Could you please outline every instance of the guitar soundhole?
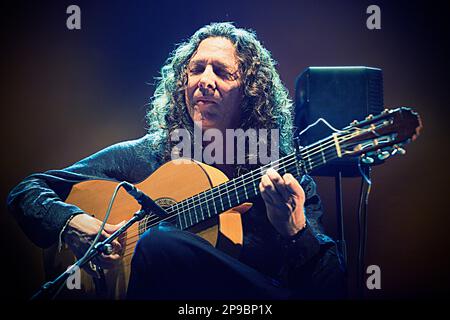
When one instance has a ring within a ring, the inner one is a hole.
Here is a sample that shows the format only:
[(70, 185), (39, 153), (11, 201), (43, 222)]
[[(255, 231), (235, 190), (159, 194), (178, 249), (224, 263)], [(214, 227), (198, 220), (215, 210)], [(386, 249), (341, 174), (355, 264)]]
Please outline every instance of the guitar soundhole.
[[(162, 219), (157, 216), (158, 215), (150, 214), (140, 221), (138, 227), (139, 237), (147, 230), (152, 227), (155, 227)], [(154, 201), (161, 207), (165, 209), (169, 208), (170, 207), (175, 204), (176, 204), (176, 201), (170, 198), (161, 198)]]

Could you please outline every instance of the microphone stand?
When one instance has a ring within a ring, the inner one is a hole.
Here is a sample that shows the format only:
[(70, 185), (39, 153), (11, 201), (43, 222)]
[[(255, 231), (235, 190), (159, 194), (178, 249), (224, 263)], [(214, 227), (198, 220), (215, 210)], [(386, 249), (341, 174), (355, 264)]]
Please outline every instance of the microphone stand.
[[(111, 251), (111, 243), (122, 234), (130, 227), (135, 223), (143, 219), (148, 213), (147, 211), (143, 210), (139, 210), (134, 214), (132, 218), (116, 231), (103, 241), (98, 243), (86, 254), (82, 258), (78, 260), (70, 267), (55, 279), (46, 283), (41, 287), (39, 291), (32, 296), (30, 300), (39, 300), (48, 299), (55, 290), (55, 288), (59, 288), (72, 274), (76, 267), (81, 268), (98, 255), (102, 253), (109, 254)], [(159, 209), (163, 210), (162, 208)]]

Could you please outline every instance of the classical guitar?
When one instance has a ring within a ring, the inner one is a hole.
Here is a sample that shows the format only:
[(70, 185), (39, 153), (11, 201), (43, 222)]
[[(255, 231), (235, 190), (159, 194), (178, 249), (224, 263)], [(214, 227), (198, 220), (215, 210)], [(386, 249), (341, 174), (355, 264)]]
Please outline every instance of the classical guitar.
[[(324, 165), (337, 158), (360, 156), (366, 163), (376, 158), (383, 160), (389, 156), (398, 153), (404, 153), (403, 146), (418, 137), (421, 126), (420, 117), (409, 108), (402, 108), (387, 110), (376, 116), (371, 115), (361, 122), (355, 121), (350, 125), (324, 139), (305, 147), (299, 147), (292, 153), (276, 161), (231, 180), (217, 168), (192, 160), (174, 160), (163, 165), (146, 179), (135, 186), (147, 194), (170, 214), (162, 219), (155, 215), (150, 215), (127, 230), (122, 261), (118, 267), (110, 270), (97, 269), (99, 278), (89, 276), (87, 272), (82, 271), (82, 290), (63, 290), (62, 296), (69, 297), (85, 298), (94, 296), (104, 298), (123, 298), (126, 292), (132, 255), (137, 241), (146, 230), (164, 220), (171, 222), (178, 228), (194, 232), (232, 255), (237, 255), (244, 239), (240, 216), (252, 206), (247, 201), (259, 194), (258, 185), (263, 174), (269, 167), (273, 167), (281, 174), (290, 173), (298, 178)], [(90, 180), (74, 185), (66, 201), (95, 216), (99, 221), (104, 219), (109, 200), (118, 182), (98, 180)], [(44, 266), (47, 278), (52, 278), (73, 263), (74, 257), (67, 248), (60, 252), (54, 247), (44, 252)], [(115, 224), (128, 219), (140, 208), (134, 199), (121, 189), (114, 203), (108, 223)]]

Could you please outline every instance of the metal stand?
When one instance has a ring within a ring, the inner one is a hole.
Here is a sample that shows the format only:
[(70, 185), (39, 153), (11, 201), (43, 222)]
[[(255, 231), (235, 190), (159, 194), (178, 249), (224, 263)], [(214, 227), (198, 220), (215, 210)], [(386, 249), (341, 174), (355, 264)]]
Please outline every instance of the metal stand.
[(54, 280), (48, 282), (43, 285), (37, 293), (33, 295), (32, 300), (52, 299), (54, 295), (56, 290), (67, 280), (72, 273), (75, 267), (81, 268), (90, 261), (94, 258), (101, 253), (108, 253), (111, 243), (128, 229), (132, 225), (136, 222), (144, 218), (144, 216), (148, 213), (142, 209), (134, 214), (132, 218), (124, 225), (119, 229), (102, 242), (97, 243), (89, 252), (68, 269), (60, 275)]
[(342, 190), (342, 170), (337, 170), (335, 177), (335, 188), (336, 206), (337, 228), (337, 242), (340, 253), (342, 257), (345, 270), (347, 270), (347, 250), (345, 238), (344, 225), (343, 209)]

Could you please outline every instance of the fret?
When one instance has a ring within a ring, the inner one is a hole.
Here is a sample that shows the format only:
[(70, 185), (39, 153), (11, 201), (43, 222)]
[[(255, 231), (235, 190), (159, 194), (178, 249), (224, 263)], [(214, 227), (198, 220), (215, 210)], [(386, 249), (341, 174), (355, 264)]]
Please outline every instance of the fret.
[(236, 179), (232, 180), (234, 181), (234, 185), (236, 197), (237, 201), (235, 202), (239, 203), (240, 201), (239, 196), (237, 190)]
[(192, 226), (193, 225), (193, 221), (191, 215), (190, 207), (189, 204), (189, 200), (192, 198), (188, 198), (187, 201), (188, 208), (187, 206), (187, 211), (189, 218), (190, 223), (189, 226)]
[(188, 198), (188, 202), (190, 202), (190, 205), (188, 209), (190, 221), (191, 222), (190, 226), (194, 225), (195, 222), (194, 221), (193, 214), (195, 218), (195, 210), (191, 210), (195, 207), (193, 201), (193, 197), (189, 197), (191, 198)]
[(258, 193), (258, 192), (256, 184), (258, 182), (255, 178), (254, 180), (254, 177), (252, 173), (252, 183), (255, 194), (256, 196)]
[(204, 202), (206, 205), (207, 210), (208, 214), (207, 216), (210, 218), (211, 217), (211, 213), (210, 209), (209, 204), (206, 197), (206, 193), (207, 192), (203, 193), (203, 196), (205, 200)]
[(182, 209), (181, 214), (183, 215), (185, 224), (185, 228), (187, 228), (188, 224), (187, 225), (187, 220), (186, 215), (184, 210), (184, 206), (182, 206)]
[(221, 212), (225, 211), (225, 208), (223, 203), (222, 196), (220, 190), (221, 186), (217, 187), (218, 192), (221, 206), (222, 210)]
[(304, 156), (302, 156), (302, 163), (304, 167), (305, 172), (308, 172), (307, 161), (306, 163), (308, 155)]
[[(213, 198), (213, 195), (211, 199), (214, 206), (214, 210), (213, 214), (217, 214), (219, 211), (217, 209), (214, 197)], [(209, 193), (213, 194), (212, 193), (211, 190), (213, 190), (212, 188)]]
[(325, 164), (326, 162), (325, 155), (323, 151), (322, 144), (323, 143), (319, 142), (319, 146), (322, 157), (322, 163)]
[[(198, 222), (197, 215), (195, 200), (194, 196), (193, 198), (192, 196), (192, 213), (194, 217), (193, 221), (193, 225), (194, 224)], [(195, 219), (195, 223), (194, 221)]]
[(241, 179), (243, 183), (243, 187), (245, 195), (245, 200), (247, 200), (249, 198), (247, 193), (247, 189), (245, 183), (243, 182), (244, 180), (244, 176), (241, 176)]
[(202, 209), (200, 198), (198, 194), (196, 195), (197, 197), (196, 212), (196, 214), (198, 222), (200, 222), (204, 220)]
[(337, 155), (339, 158), (343, 156), (342, 155), (339, 142), (338, 141), (337, 133), (333, 133), (332, 136), (335, 146), (337, 154)]
[(178, 225), (180, 229), (183, 229), (183, 223), (181, 221), (181, 214), (179, 212), (178, 207), (178, 203), (175, 203), (174, 205), (169, 208), (173, 209), (176, 213), (176, 215), (178, 219)]
[(182, 225), (181, 219), (181, 215), (179, 214), (177, 214), (177, 218), (179, 223), (178, 224), (178, 225), (181, 230), (184, 229)]
[[(195, 223), (198, 223), (199, 222), (198, 219), (196, 207), (195, 202), (194, 200), (193, 215), (194, 213)], [(194, 196), (193, 199), (195, 199)]]
[(198, 207), (199, 207), (202, 218), (202, 221), (205, 220), (204, 213), (203, 214), (203, 209), (201, 201), (200, 194), (197, 195), (197, 196), (199, 200), (199, 203)]
[(295, 165), (296, 165), (297, 177), (301, 177), (300, 166), (297, 162)]
[[(283, 165), (281, 168), (280, 166), (279, 173), (282, 176), (287, 173), (290, 173), (289, 168), (289, 164), (287, 164)], [(289, 162), (289, 160), (286, 160), (286, 162)]]
[(280, 177), (281, 176), (282, 176), (287, 173), (290, 173), (289, 166), (290, 166), (290, 162), (287, 158), (285, 161), (286, 163), (281, 166), (279, 170)]
[(228, 185), (231, 183), (227, 182), (226, 184), (227, 188), (227, 191), (226, 192), (229, 203), (229, 208), (232, 208), (233, 206), (231, 202), (230, 195), (230, 191), (228, 189)]

